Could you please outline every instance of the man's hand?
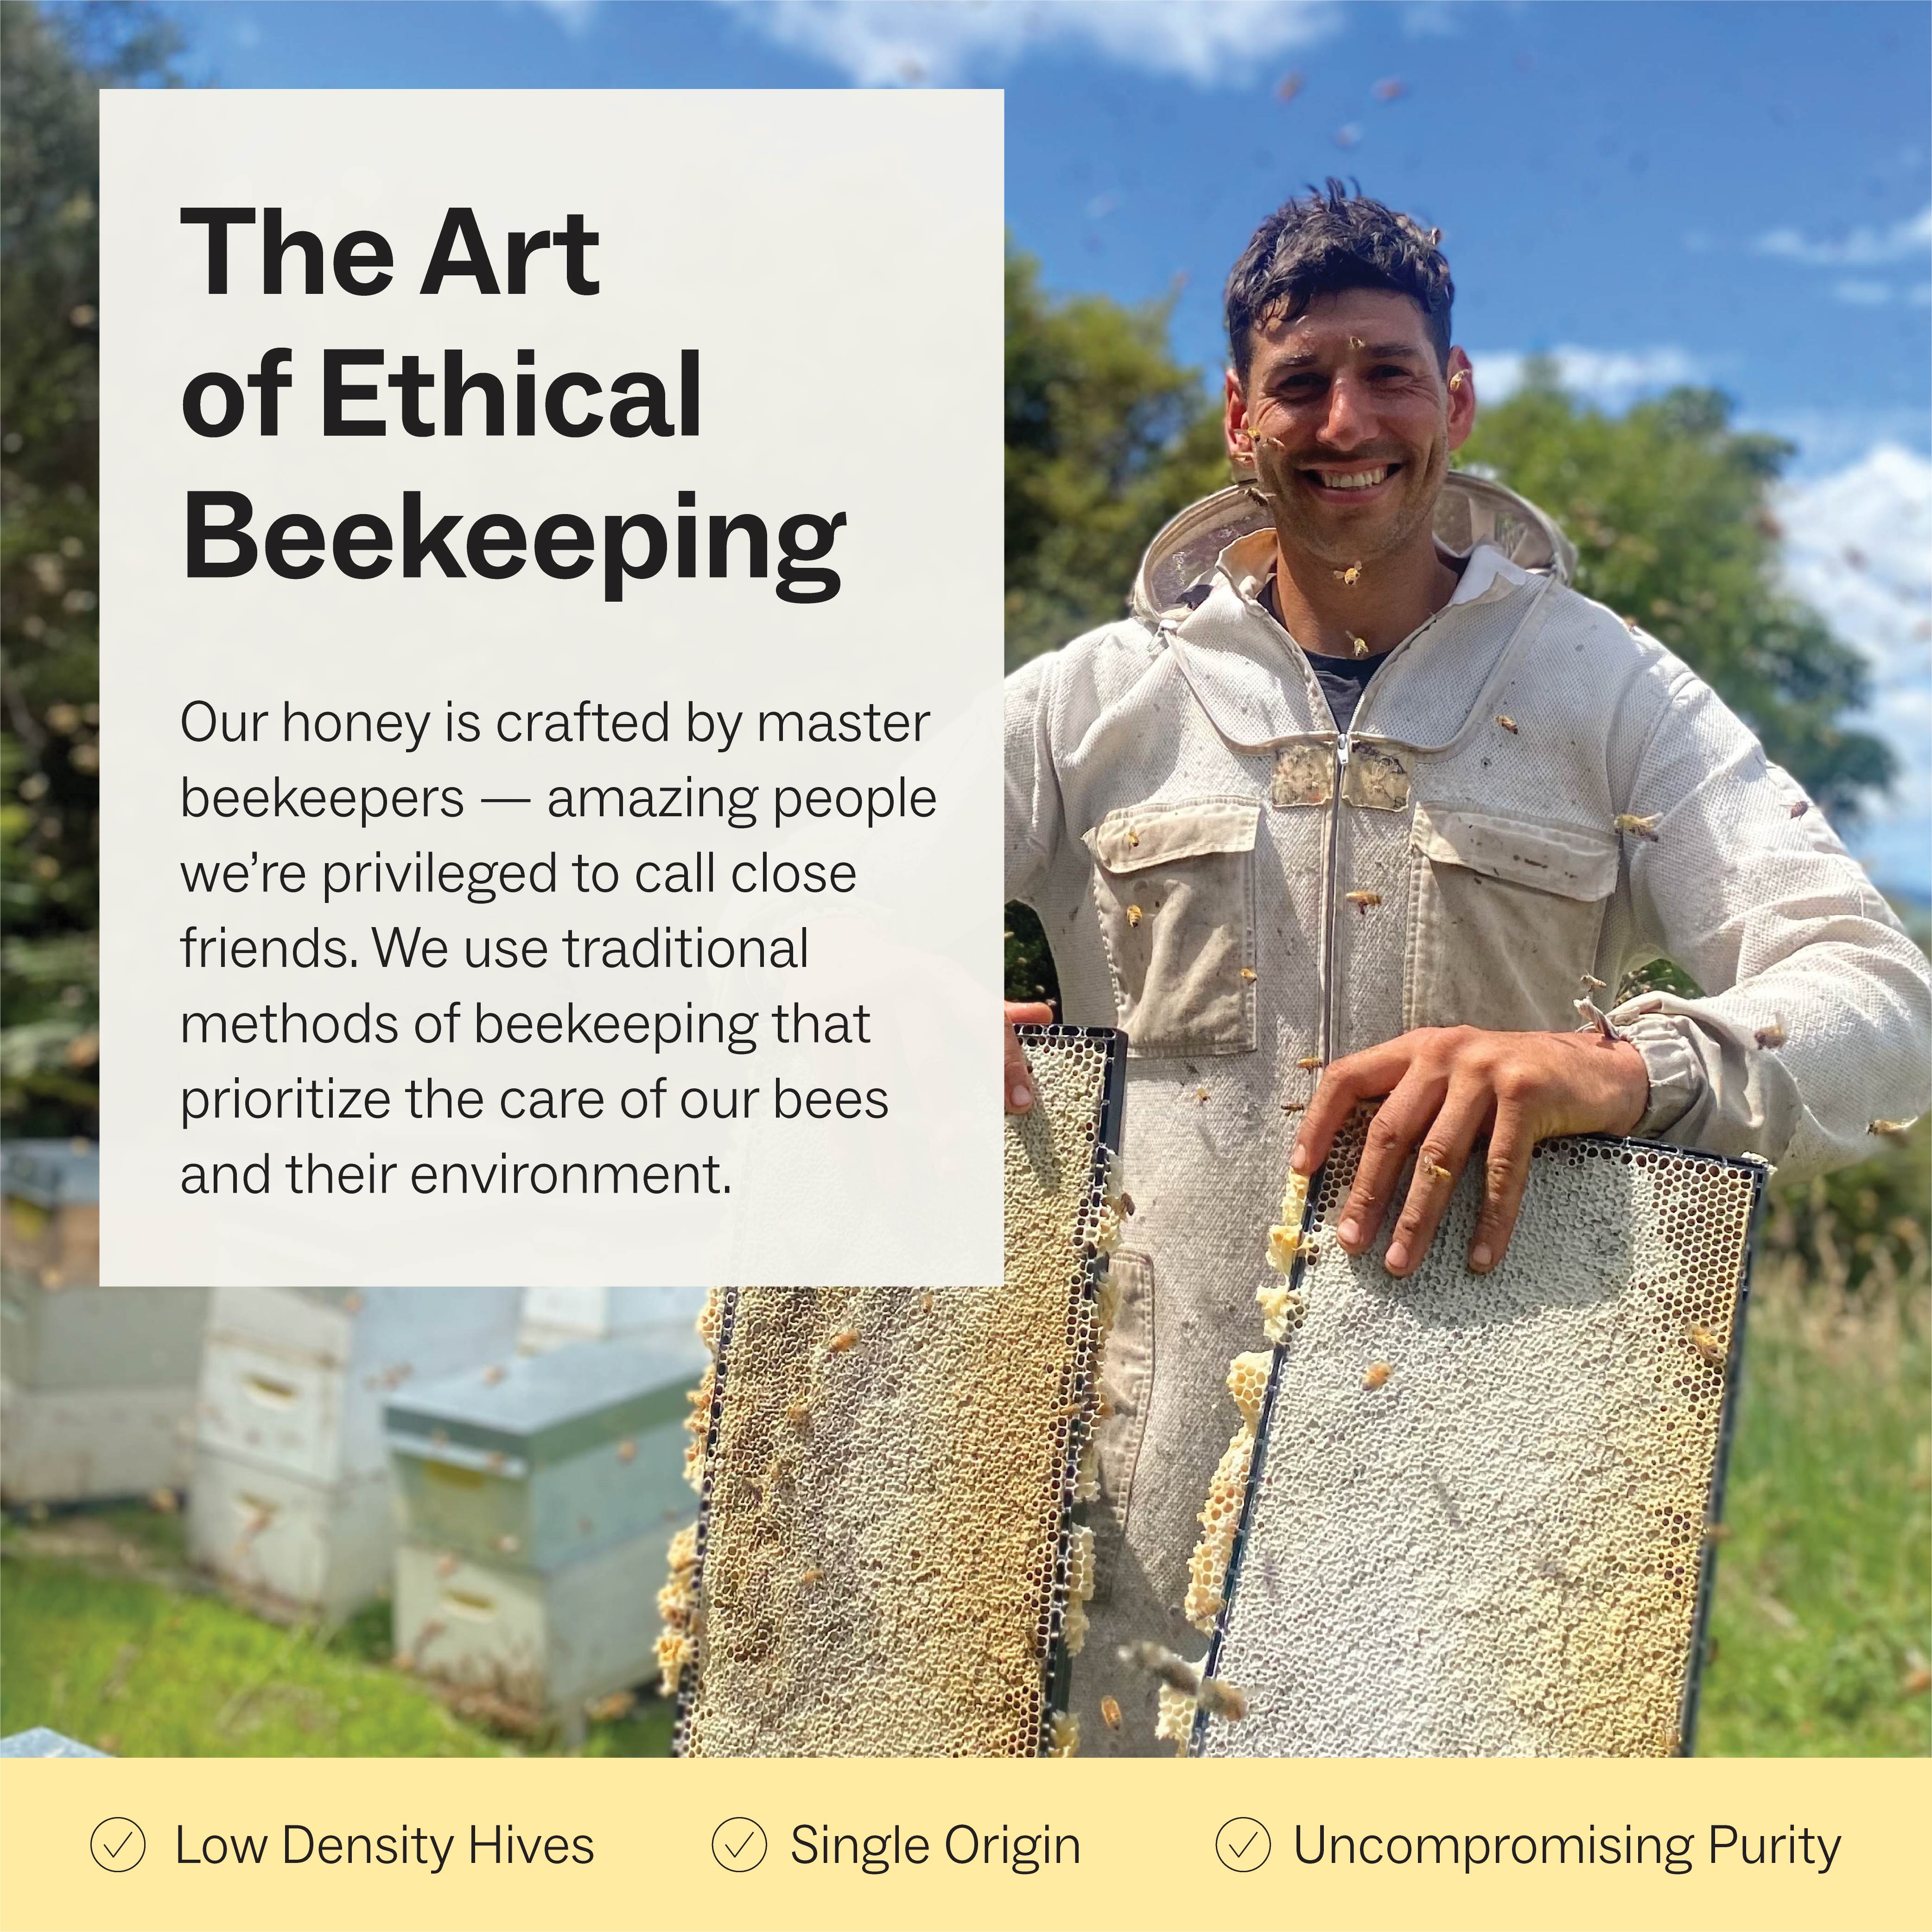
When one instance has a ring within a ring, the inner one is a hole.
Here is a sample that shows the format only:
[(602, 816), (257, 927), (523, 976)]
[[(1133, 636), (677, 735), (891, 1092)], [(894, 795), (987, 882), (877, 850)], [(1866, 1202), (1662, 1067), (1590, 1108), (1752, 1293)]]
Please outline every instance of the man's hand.
[(1489, 1136), (1484, 1202), (1467, 1258), (1472, 1271), (1488, 1272), (1507, 1251), (1527, 1181), (1532, 1148), (1544, 1138), (1588, 1132), (1626, 1133), (1642, 1118), (1649, 1093), (1645, 1063), (1634, 1046), (1592, 1033), (1495, 1032), (1461, 1027), (1417, 1030), (1330, 1066), (1305, 1116), (1290, 1162), (1295, 1172), (1311, 1175), (1326, 1157), (1336, 1133), (1360, 1099), (1387, 1095), (1369, 1129), (1352, 1192), (1340, 1216), (1336, 1234), (1346, 1250), (1358, 1255), (1370, 1247), (1382, 1223), (1405, 1163), (1418, 1145), (1414, 1175), (1384, 1258), (1389, 1274), (1411, 1274), (1426, 1251), (1475, 1141)]
[(1051, 1024), (1054, 1019), (1053, 1007), (1046, 1003), (1008, 1003), (1004, 1005), (1004, 1055), (1003, 1083), (1006, 1112), (1019, 1114), (1029, 1111), (1034, 1104), (1034, 1092), (1028, 1064), (1013, 1028), (1022, 1024)]

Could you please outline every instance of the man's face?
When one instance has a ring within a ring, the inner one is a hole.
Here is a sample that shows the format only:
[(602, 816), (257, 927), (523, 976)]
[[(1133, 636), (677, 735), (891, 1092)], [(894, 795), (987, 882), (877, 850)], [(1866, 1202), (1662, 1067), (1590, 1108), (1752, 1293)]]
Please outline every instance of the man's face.
[(1407, 296), (1384, 290), (1357, 289), (1316, 298), (1301, 318), (1256, 332), (1246, 388), (1228, 374), (1226, 420), (1229, 452), (1239, 460), (1252, 449), (1257, 483), (1271, 505), (1283, 549), (1338, 568), (1396, 554), (1426, 536), (1451, 451), (1465, 442), (1474, 422), (1474, 398), (1467, 356), (1454, 349), (1447, 375), (1439, 368), (1420, 307)]

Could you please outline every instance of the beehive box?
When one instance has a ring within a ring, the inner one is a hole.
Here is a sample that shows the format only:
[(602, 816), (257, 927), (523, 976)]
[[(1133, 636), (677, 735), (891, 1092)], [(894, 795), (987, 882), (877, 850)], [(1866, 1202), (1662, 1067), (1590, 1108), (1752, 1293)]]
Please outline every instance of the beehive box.
[(527, 1288), (524, 1289), (518, 1343), (520, 1353), (536, 1354), (578, 1342), (594, 1340), (668, 1341), (686, 1337), (705, 1300), (706, 1291), (698, 1288)]
[(97, 1144), (82, 1140), (17, 1140), (0, 1146), (0, 1274), (21, 1276), (45, 1288), (96, 1283), (99, 1270), (99, 1155)]
[(1268, 1377), (1244, 1494), (1211, 1498), (1207, 1516), (1242, 1512), (1225, 1580), (1196, 1573), (1209, 1608), (1225, 1594), (1206, 1668), (1245, 1698), (1244, 1718), (1195, 1717), (1192, 1746), (1202, 1755), (1670, 1755), (1690, 1748), (1726, 1447), (1741, 1360), (1750, 1239), (1767, 1172), (1763, 1164), (1593, 1136), (1539, 1144), (1513, 1242), (1502, 1264), (1482, 1276), (1463, 1265), (1480, 1203), (1480, 1161), (1466, 1168), (1424, 1265), (1401, 1281), (1384, 1273), (1386, 1232), (1369, 1256), (1349, 1257), (1333, 1237), (1372, 1108), (1351, 1121), (1310, 1193), (1286, 1339), (1261, 1367)]
[(515, 1288), (373, 1288), (358, 1290), (222, 1287), (212, 1293), (197, 1408), (197, 1440), (201, 1447), (323, 1486), (387, 1474), (382, 1408), (392, 1394), (414, 1381), (512, 1357), (520, 1296)]
[(1075, 1517), (1095, 1484), (1090, 1441), (1108, 1305), (1103, 1255), (1118, 1238), (1123, 1037), (1115, 1032), (1023, 1029), (1039, 1097), (1032, 1114), (1006, 1120), (1005, 1286), (968, 1288), (741, 1288), (722, 1292), (706, 1314), (717, 1355), (696, 1415), (704, 1508), (698, 1532), (674, 1555), (662, 1653), (668, 1685), (682, 1689), (678, 1748), (690, 1755), (1034, 1755), (1072, 1748), (1070, 1721), (1054, 1714), (1059, 1668), (1082, 1640), (1092, 1581), (1092, 1535)]
[(15, 1270), (0, 1285), (0, 1493), (8, 1503), (76, 1502), (176, 1486), (186, 1480), (207, 1290), (49, 1285), (39, 1276)]
[(206, 1288), (173, 1287), (105, 1288), (97, 1286), (46, 1286), (34, 1276), (18, 1272), (9, 1274), (0, 1289), (0, 1372), (18, 1388), (49, 1390), (176, 1387), (192, 1391), (197, 1378), (208, 1298)]
[(396, 1536), (394, 1495), (386, 1472), (323, 1484), (203, 1446), (195, 1453), (190, 1483), (188, 1539), (191, 1560), (214, 1574), (228, 1591), (260, 1614), (279, 1618), (316, 1618), (338, 1622), (388, 1586)]
[(646, 1532), (656, 1537), (659, 1553), (671, 1532), (695, 1509), (681, 1470), (688, 1390), (705, 1360), (705, 1350), (688, 1328), (669, 1345), (590, 1342), (414, 1384), (388, 1402), (387, 1437), (407, 1532), (416, 1542), (507, 1568), (552, 1570)]
[(195, 1390), (193, 1382), (155, 1388), (119, 1386), (98, 1389), (26, 1388), (0, 1378), (0, 1498), (10, 1504), (79, 1502), (178, 1488), (188, 1480), (191, 1464)]
[(394, 1625), (399, 1653), (420, 1676), (490, 1693), (512, 1706), (534, 1713), (574, 1713), (586, 1700), (634, 1686), (654, 1675), (656, 1628), (647, 1608), (662, 1574), (665, 1536), (653, 1528), (558, 1568), (538, 1572), (476, 1560), (409, 1538), (398, 1547), (394, 1572)]
[(0, 1757), (45, 1758), (104, 1758), (109, 1755), (45, 1726), (34, 1726), (0, 1739)]

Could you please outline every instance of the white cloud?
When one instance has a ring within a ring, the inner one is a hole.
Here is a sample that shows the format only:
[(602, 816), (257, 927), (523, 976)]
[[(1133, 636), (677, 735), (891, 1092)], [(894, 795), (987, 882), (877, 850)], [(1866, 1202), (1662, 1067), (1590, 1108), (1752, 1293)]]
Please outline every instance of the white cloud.
[(1046, 45), (1086, 47), (1122, 65), (1210, 88), (1272, 79), (1271, 63), (1286, 51), (1327, 39), (1342, 27), (1341, 9), (1330, 0), (1059, 0), (1053, 4), (997, 0), (734, 0), (742, 18), (776, 44), (830, 64), (856, 85), (953, 84), (996, 74)]
[(1444, 0), (1414, 0), (1402, 8), (1402, 23), (1404, 34), (1409, 38), (1453, 38), (1460, 35), (1462, 26), (1454, 8)]
[(1932, 247), (1932, 205), (1915, 217), (1898, 221), (1882, 230), (1860, 226), (1837, 238), (1809, 241), (1796, 230), (1782, 227), (1765, 234), (1754, 245), (1756, 252), (1819, 266), (1868, 267), (1912, 257)]
[(1857, 723), (1886, 738), (1898, 755), (1901, 772), (1893, 795), (1856, 833), (1857, 845), (1884, 883), (1932, 889), (1932, 460), (1894, 444), (1880, 444), (1842, 470), (1783, 488), (1776, 508), (1786, 531), (1782, 569), (1786, 586), (1821, 614), (1836, 634), (1860, 651), (1872, 668), (1873, 702)]
[(1832, 292), (1835, 300), (1855, 306), (1875, 306), (1886, 304), (1892, 298), (1892, 288), (1886, 283), (1861, 280), (1842, 280), (1835, 284)]
[[(1546, 352), (1557, 362), (1559, 380), (1565, 389), (1603, 407), (1615, 410), (1645, 392), (1707, 380), (1704, 367), (1679, 346), (1664, 346), (1637, 351), (1601, 351), (1565, 344)], [(1521, 386), (1528, 355), (1517, 352), (1472, 352), (1478, 401), (1502, 402)]]

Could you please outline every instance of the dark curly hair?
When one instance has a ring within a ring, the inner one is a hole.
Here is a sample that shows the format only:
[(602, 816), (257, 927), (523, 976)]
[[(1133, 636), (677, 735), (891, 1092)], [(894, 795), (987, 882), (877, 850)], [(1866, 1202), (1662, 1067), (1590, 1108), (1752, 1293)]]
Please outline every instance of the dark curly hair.
[(1313, 297), (1355, 287), (1385, 289), (1411, 297), (1423, 311), (1440, 364), (1446, 369), (1450, 346), (1450, 314), (1454, 292), (1448, 262), (1439, 249), (1440, 233), (1330, 177), (1323, 191), (1310, 186), (1306, 196), (1292, 198), (1262, 222), (1229, 274), (1225, 294), (1225, 320), (1237, 376), (1245, 384), (1252, 358), (1252, 331), (1301, 314)]

